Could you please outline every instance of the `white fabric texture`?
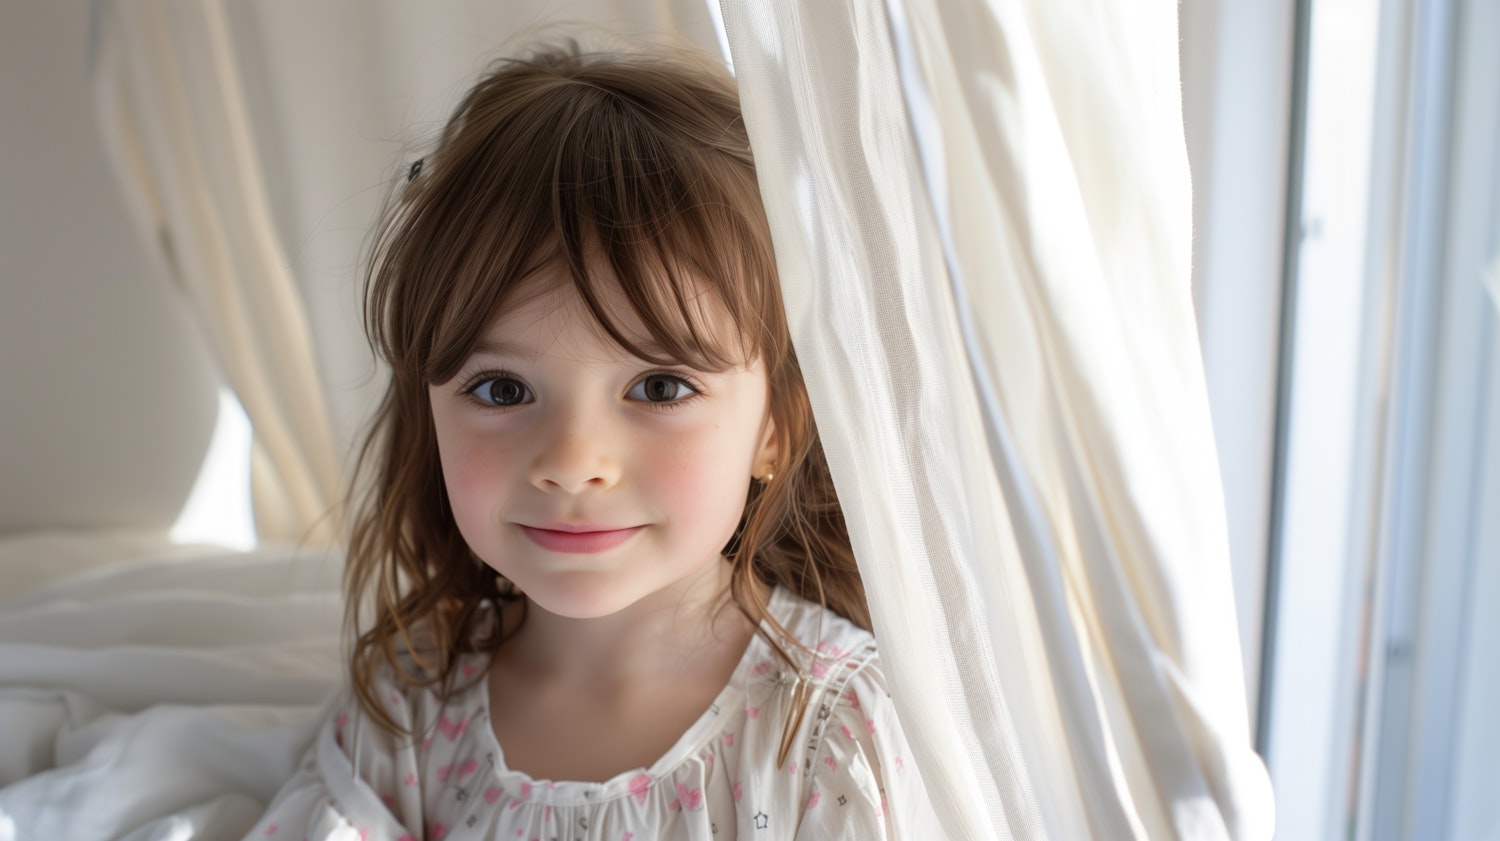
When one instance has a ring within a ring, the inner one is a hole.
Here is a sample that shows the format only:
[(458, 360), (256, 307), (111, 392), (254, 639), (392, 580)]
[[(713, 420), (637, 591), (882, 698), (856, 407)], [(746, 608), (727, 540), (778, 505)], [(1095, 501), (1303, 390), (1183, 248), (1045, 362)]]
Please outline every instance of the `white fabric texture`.
[(739, 838), (871, 841), (882, 838), (931, 839), (942, 835), (891, 705), (872, 635), (814, 604), (777, 589), (769, 610), (807, 649), (788, 648), (809, 678), (808, 714), (802, 719), (785, 767), (774, 767), (785, 722), (796, 699), (796, 677), (759, 635), (752, 640), (727, 686), (692, 727), (655, 763), (597, 782), (543, 780), (509, 767), (490, 725), (484, 655), (465, 655), (458, 666), (467, 683), (443, 702), (428, 689), (402, 689), (387, 671), (375, 688), (384, 709), (413, 736), (396, 736), (373, 725), (347, 692), (331, 709), (303, 765), (249, 835), (256, 838), (331, 838), (343, 835), (375, 841), (411, 839), (553, 838), (598, 841)]
[(1179, 108), (1175, 3), (1031, 1), (853, 0), (836, 3), (723, 1), (723, 14), (773, 232), (789, 319), (869, 596), (897, 707), (949, 835), (964, 838), (1269, 838), (1274, 811), (1266, 770), (1251, 748), (1232, 598), (1223, 499), (1191, 307), (1189, 279), (1190, 190)]
[(0, 839), (59, 839), (89, 841), (183, 838), (239, 839), (251, 828), (280, 786), (291, 776), (314, 731), (318, 709), (345, 671), (339, 655), (341, 565), (336, 557), (267, 546), (247, 555), (209, 547), (173, 546), (158, 538), (41, 534), (0, 540), (0, 569), (48, 569), (49, 580), (7, 578), (0, 590)]

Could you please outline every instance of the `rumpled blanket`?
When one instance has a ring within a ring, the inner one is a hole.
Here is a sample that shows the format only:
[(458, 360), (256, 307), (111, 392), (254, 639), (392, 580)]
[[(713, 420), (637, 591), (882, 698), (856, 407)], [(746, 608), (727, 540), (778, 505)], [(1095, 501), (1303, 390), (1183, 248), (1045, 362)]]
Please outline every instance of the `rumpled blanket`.
[(248, 831), (310, 745), (320, 708), (342, 679), (339, 634), (341, 557), (291, 547), (263, 547), (247, 553), (214, 547), (173, 546), (162, 538), (41, 534), (0, 539), (0, 841), (90, 841), (94, 839), (240, 839)]

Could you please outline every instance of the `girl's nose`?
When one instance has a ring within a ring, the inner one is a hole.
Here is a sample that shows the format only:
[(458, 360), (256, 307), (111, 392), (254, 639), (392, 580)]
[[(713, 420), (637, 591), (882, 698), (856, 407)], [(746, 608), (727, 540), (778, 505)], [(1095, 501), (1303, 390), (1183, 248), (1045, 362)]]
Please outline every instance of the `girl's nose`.
[(529, 478), (534, 487), (549, 493), (577, 494), (590, 489), (603, 490), (613, 486), (620, 478), (620, 462), (609, 451), (602, 422), (585, 420), (580, 413), (574, 412), (568, 418), (560, 417), (551, 422), (551, 429), (543, 435), (529, 471)]

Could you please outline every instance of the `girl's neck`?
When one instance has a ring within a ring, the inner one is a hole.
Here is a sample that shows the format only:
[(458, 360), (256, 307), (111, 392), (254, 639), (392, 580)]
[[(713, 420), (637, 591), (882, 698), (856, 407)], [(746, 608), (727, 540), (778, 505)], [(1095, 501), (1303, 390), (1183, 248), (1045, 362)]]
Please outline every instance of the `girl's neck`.
[(706, 669), (719, 672), (728, 653), (737, 660), (755, 630), (734, 605), (729, 595), (731, 566), (722, 560), (672, 587), (656, 592), (610, 616), (591, 619), (576, 619), (552, 614), (534, 603), (528, 604), (525, 621), (497, 652), (513, 669), (543, 679), (605, 690), (640, 681), (675, 680)]

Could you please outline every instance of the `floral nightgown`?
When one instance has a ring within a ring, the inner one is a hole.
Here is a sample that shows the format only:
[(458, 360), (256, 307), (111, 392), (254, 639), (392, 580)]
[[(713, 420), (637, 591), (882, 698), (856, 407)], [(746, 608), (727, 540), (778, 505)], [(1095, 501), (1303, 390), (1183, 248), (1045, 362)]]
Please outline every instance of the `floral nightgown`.
[[(891, 703), (871, 635), (829, 611), (778, 588), (771, 597), (771, 613), (817, 654), (787, 649), (802, 660), (813, 689), (793, 747), (784, 765), (773, 768), (796, 685), (795, 675), (759, 635), (752, 640), (730, 680), (709, 708), (652, 767), (627, 771), (603, 783), (537, 780), (509, 768), (488, 720), (486, 681), (476, 680), (443, 703), (429, 690), (400, 691), (389, 681), (377, 687), (389, 713), (418, 736), (398, 738), (367, 722), (348, 693), (334, 706), (297, 774), (283, 787), (249, 839), (364, 839), (370, 841), (509, 839), (548, 841), (647, 841), (651, 839), (939, 839), (943, 837)], [(459, 668), (472, 678), (485, 664), (481, 654), (462, 661)]]

